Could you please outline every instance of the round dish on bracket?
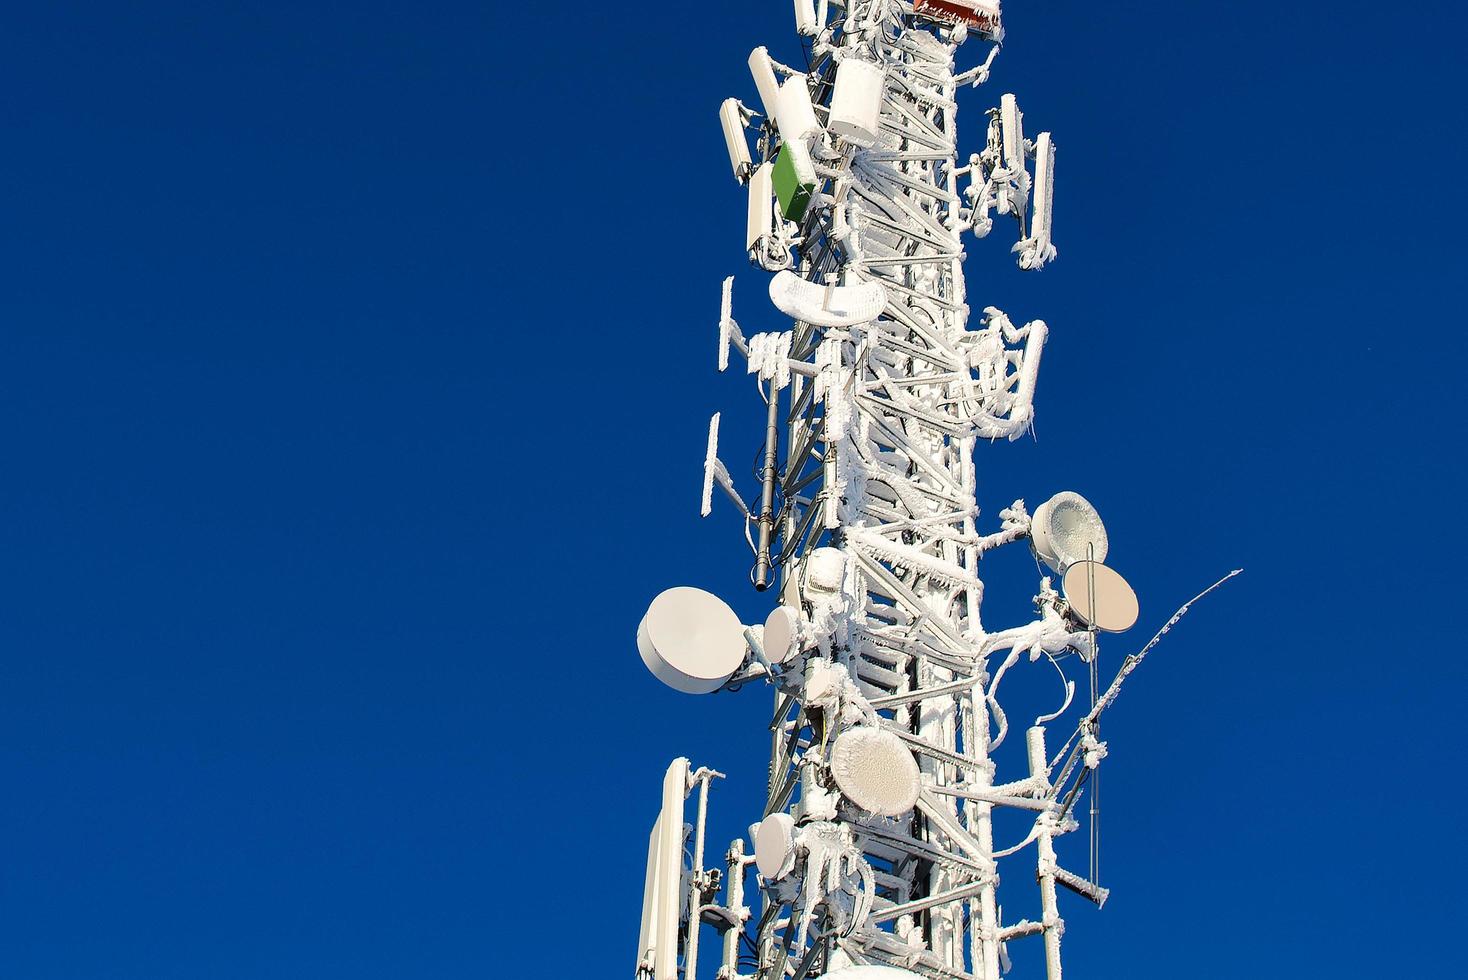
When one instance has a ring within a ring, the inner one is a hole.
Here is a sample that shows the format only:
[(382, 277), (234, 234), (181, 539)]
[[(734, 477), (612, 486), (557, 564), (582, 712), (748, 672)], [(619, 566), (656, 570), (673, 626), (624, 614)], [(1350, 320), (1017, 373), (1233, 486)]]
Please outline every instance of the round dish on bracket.
[(1139, 602), (1133, 589), (1119, 573), (1097, 561), (1078, 561), (1070, 565), (1063, 578), (1062, 590), (1069, 605), (1071, 613), (1085, 625), (1106, 632), (1124, 632), (1134, 625), (1139, 615)]
[(758, 826), (755, 836), (755, 851), (756, 865), (761, 875), (768, 881), (775, 881), (790, 873), (794, 866), (796, 855), (794, 840), (794, 820), (788, 813), (773, 813), (764, 819)]
[(921, 787), (918, 765), (911, 752), (900, 738), (892, 732), (869, 726), (860, 726), (849, 729), (837, 736), (831, 751), (831, 771), (841, 792), (862, 809), (882, 816), (895, 817), (910, 811), (915, 804)]
[(1070, 491), (1062, 491), (1036, 508), (1031, 523), (1031, 542), (1038, 557), (1054, 570), (1063, 575), (1072, 563), (1083, 560), (1105, 561), (1108, 550), (1108, 537), (1098, 512), (1083, 496)]
[(748, 649), (742, 624), (729, 606), (713, 594), (692, 587), (677, 587), (663, 592), (653, 600), (638, 627), (637, 644), (640, 655), (650, 671), (667, 685), (683, 693), (704, 694), (718, 690), (742, 666)]
[(797, 641), (799, 633), (800, 617), (796, 610), (787, 605), (779, 605), (771, 613), (764, 624), (764, 653), (772, 664), (782, 664), (792, 659), (800, 652)]

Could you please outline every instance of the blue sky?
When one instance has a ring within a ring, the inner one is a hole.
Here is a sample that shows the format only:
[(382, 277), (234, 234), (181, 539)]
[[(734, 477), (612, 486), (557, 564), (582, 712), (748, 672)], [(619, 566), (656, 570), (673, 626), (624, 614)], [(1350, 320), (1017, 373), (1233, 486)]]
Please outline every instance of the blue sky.
[[(0, 973), (12, 978), (628, 976), (635, 943), (644, 849), (662, 767), (678, 753), (730, 774), (713, 794), (714, 853), (759, 814), (769, 702), (760, 691), (692, 699), (661, 688), (639, 665), (631, 636), (649, 598), (674, 583), (716, 590), (749, 622), (769, 611), (746, 582), (747, 554), (729, 509), (697, 518), (699, 467), (708, 415), (724, 410), (726, 456), (742, 476), (760, 415), (748, 380), (713, 373), (718, 281), (737, 272), (736, 314), (748, 328), (779, 325), (742, 253), (743, 196), (729, 177), (714, 110), (728, 94), (754, 99), (743, 61), (755, 44), (798, 58), (785, 1), (644, 7), (457, 4), (46, 4), (7, 8), (0, 36), (0, 459)], [(1107, 518), (1114, 564), (1141, 593), (1143, 625), (1106, 649), (1113, 665), (1181, 602), (1230, 567), (1248, 569), (1171, 634), (1108, 717), (1103, 875), (1114, 896), (1104, 912), (1067, 903), (1069, 970), (1090, 977), (1380, 976), (1435, 971), (1463, 918), (1459, 739), (1465, 675), (1456, 622), (1463, 582), (1461, 304), (1464, 136), (1457, 5), (1015, 2), (993, 82), (961, 103), (970, 145), (980, 145), (983, 108), (1015, 90), (1030, 128), (1057, 134), (1057, 263), (1036, 276), (1014, 271), (1002, 231), (968, 248), (972, 299), (1050, 323), (1034, 440), (979, 449), (980, 499), (990, 522), (1008, 501), (1080, 489)], [(987, 569), (991, 625), (1022, 617), (1035, 581), (1025, 557)]]

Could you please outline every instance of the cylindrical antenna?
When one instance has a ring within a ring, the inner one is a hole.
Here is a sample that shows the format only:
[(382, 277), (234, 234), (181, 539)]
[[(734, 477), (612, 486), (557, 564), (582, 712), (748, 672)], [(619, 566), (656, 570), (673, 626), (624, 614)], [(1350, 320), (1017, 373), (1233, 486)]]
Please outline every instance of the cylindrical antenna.
[(754, 578), (755, 587), (759, 591), (766, 591), (771, 583), (771, 549), (775, 523), (774, 508), (775, 485), (778, 478), (777, 453), (780, 418), (778, 389), (772, 380), (769, 388), (765, 445), (761, 474), (762, 487), (760, 508), (758, 514), (758, 544)]

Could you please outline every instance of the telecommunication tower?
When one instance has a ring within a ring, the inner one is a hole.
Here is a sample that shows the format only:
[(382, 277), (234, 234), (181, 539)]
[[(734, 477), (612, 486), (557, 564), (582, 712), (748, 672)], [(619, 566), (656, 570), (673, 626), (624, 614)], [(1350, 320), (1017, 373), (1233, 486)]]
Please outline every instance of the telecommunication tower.
[[(705, 820), (713, 771), (678, 758), (667, 771), (650, 843), (636, 970), (638, 980), (698, 980), (701, 939), (718, 940), (717, 980), (997, 979), (1009, 969), (1008, 946), (1030, 936), (1043, 945), (1048, 980), (1061, 980), (1061, 889), (1101, 906), (1108, 893), (1097, 881), (1095, 773), (1106, 752), (1098, 720), (1149, 648), (1127, 658), (1108, 689), (1099, 688), (1097, 633), (1128, 630), (1139, 614), (1135, 593), (1105, 562), (1109, 541), (1096, 510), (1077, 493), (1061, 492), (1031, 512), (1017, 499), (985, 533), (976, 504), (975, 445), (1027, 434), (1047, 325), (1036, 319), (1019, 326), (992, 305), (974, 313), (963, 278), (964, 237), (989, 235), (996, 216), (1016, 222), (1018, 266), (1037, 271), (1057, 256), (1051, 237), (1055, 146), (1048, 132), (1029, 139), (1014, 95), (990, 110), (980, 152), (959, 158), (956, 93), (985, 82), (1003, 36), (998, 0), (794, 0), (794, 13), (809, 69), (786, 67), (760, 46), (748, 58), (758, 102), (725, 101), (719, 113), (735, 178), (750, 191), (745, 244), (789, 330), (748, 334), (733, 317), (733, 276), (723, 282), (717, 368), (725, 371), (736, 351), (756, 378), (766, 411), (758, 493), (745, 500), (718, 455), (718, 414), (710, 421), (701, 508), (707, 516), (717, 486), (739, 512), (753, 555), (752, 584), (778, 598), (765, 624), (746, 627), (722, 600), (694, 588), (673, 588), (655, 597), (637, 631), (640, 656), (657, 677), (686, 694), (768, 685), (775, 697), (767, 797), (748, 838), (734, 841), (720, 867), (705, 868)], [(1033, 622), (990, 632), (982, 621), (981, 556), (1024, 541), (1056, 578), (1040, 577)], [(1058, 675), (1055, 709), (1024, 729), (1025, 770), (1001, 776), (993, 753), (1012, 733), (999, 699), (1001, 684), (1014, 668)], [(1039, 885), (1027, 917), (1000, 901), (1001, 869), (1024, 865)], [(1086, 820), (1092, 838), (1086, 872), (1061, 865), (1055, 843)], [(1003, 810), (1024, 820), (1018, 839), (996, 842), (996, 816)], [(1067, 737), (1057, 747), (1046, 729), (1067, 716)], [(1078, 663), (1090, 690), (1088, 703), (1068, 674)], [(958, 55), (978, 48), (973, 67), (957, 69)]]

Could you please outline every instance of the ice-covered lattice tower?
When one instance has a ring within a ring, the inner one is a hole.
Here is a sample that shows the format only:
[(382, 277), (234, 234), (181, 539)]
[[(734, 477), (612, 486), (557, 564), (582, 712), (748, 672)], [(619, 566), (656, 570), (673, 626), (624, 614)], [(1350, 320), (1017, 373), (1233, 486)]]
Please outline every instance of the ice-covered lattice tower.
[[(734, 278), (723, 282), (718, 369), (741, 355), (767, 406), (758, 491), (745, 500), (718, 455), (718, 415), (711, 421), (702, 495), (706, 515), (717, 485), (744, 517), (755, 588), (779, 597), (764, 626), (745, 627), (722, 601), (697, 589), (675, 588), (655, 598), (637, 632), (642, 659), (664, 682), (691, 694), (769, 685), (775, 697), (767, 799), (746, 840), (735, 841), (720, 868), (705, 868), (705, 818), (712, 772), (678, 759), (667, 772), (651, 846), (636, 973), (654, 980), (694, 980), (715, 958), (700, 940), (718, 940), (718, 978), (869, 980), (913, 976), (996, 979), (1008, 968), (1007, 946), (1028, 936), (1043, 944), (1049, 978), (1061, 977), (1061, 887), (1100, 905), (1107, 893), (1088, 875), (1061, 867), (1053, 842), (1095, 816), (1082, 789), (1105, 754), (1097, 720), (1139, 657), (1130, 657), (1108, 692), (1096, 687), (1096, 632), (1129, 628), (1137, 616), (1135, 594), (1106, 564), (1106, 533), (1090, 504), (1073, 492), (1056, 495), (1031, 514), (1016, 500), (986, 532), (976, 506), (975, 445), (1027, 434), (1047, 326), (1037, 319), (1018, 327), (999, 309), (971, 305), (962, 268), (966, 240), (988, 235), (996, 216), (1017, 222), (1019, 267), (1037, 270), (1056, 257), (1050, 229), (1055, 148), (1047, 132), (1028, 139), (1013, 95), (1001, 97), (976, 154), (959, 156), (956, 93), (985, 81), (1003, 35), (997, 0), (794, 0), (806, 71), (784, 66), (761, 46), (748, 59), (758, 102), (725, 101), (720, 114), (735, 176), (750, 192), (746, 242), (760, 288), (793, 324), (787, 331), (752, 333), (734, 320)], [(1034, 622), (990, 632), (981, 619), (980, 557), (992, 549), (1025, 541), (1058, 578), (1040, 578)], [(999, 700), (1001, 681), (1026, 669), (1055, 688), (1054, 710), (1020, 732), (1028, 765), (1011, 775), (997, 772), (992, 753), (1011, 732)], [(996, 845), (995, 813), (1005, 808), (1022, 816), (1024, 831)], [(1001, 872), (1039, 881), (1000, 909)], [(1089, 704), (1065, 675), (1071, 664), (1089, 678)], [(1066, 717), (1062, 745), (1047, 744), (1046, 727)]]

